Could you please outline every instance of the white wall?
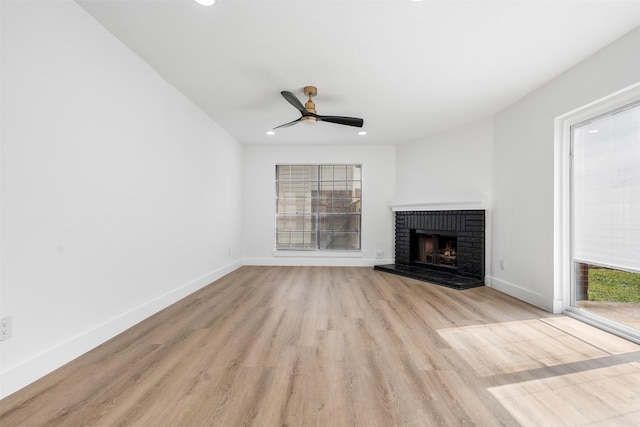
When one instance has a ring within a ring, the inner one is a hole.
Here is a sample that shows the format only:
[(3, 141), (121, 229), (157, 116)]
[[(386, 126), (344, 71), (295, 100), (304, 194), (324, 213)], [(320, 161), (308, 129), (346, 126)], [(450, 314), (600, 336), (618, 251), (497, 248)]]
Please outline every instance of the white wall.
[[(562, 309), (562, 284), (554, 284), (554, 118), (640, 81), (640, 27), (631, 32), (499, 113), (494, 121), (493, 176), (492, 254), (491, 285), (509, 294), (556, 313)], [(499, 268), (500, 260), (504, 260), (504, 271)]]
[(73, 2), (1, 2), (2, 12), (2, 200), (1, 316), (13, 316), (13, 337), (1, 343), (0, 383), (2, 397), (47, 373), (166, 306), (238, 267), (241, 263), (242, 155), (241, 146)]
[[(247, 178), (244, 188), (244, 264), (271, 265), (370, 265), (392, 262), (394, 257), (393, 226), (393, 216), (388, 204), (393, 200), (395, 181), (395, 146), (336, 146), (330, 147), (306, 146), (300, 147), (278, 146), (245, 146), (244, 151), (244, 168)], [(275, 257), (272, 253), (275, 247), (275, 166), (279, 163), (362, 163), (362, 234), (361, 239), (363, 256), (354, 258), (344, 254), (340, 257), (318, 257), (318, 253), (302, 257)], [(374, 259), (375, 250), (384, 250), (383, 259)]]
[(493, 124), (491, 118), (477, 122), (417, 141), (398, 145), (396, 152), (397, 174), (395, 196), (397, 203), (435, 203), (481, 201), (489, 204), (491, 199)]

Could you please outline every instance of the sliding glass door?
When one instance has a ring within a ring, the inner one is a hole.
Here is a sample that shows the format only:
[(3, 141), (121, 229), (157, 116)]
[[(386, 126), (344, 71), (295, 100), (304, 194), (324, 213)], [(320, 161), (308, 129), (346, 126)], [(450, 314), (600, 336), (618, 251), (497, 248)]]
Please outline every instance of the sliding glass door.
[(640, 330), (640, 104), (635, 103), (573, 126), (571, 132), (572, 177), (571, 181), (572, 211), (572, 278), (573, 285), (572, 306), (622, 325)]

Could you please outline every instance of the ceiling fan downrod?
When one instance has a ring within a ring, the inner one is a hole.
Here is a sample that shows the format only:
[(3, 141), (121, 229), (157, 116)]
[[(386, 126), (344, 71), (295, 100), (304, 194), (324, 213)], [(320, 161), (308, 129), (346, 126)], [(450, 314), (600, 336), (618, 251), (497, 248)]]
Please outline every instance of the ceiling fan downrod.
[[(303, 88), (304, 94), (308, 96), (308, 100), (305, 104), (305, 108), (308, 112), (313, 114), (317, 114), (315, 107), (315, 103), (313, 102), (312, 97), (317, 95), (317, 88), (313, 86), (307, 86)], [(300, 119), (304, 122), (308, 124), (315, 124), (317, 120), (315, 116), (304, 116)]]

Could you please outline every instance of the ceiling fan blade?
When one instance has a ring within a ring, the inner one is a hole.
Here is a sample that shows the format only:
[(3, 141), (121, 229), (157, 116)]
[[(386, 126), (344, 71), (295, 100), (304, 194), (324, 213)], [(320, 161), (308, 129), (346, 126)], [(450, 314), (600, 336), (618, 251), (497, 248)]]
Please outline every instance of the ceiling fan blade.
[(317, 120), (327, 122), (345, 125), (357, 127), (363, 127), (363, 119), (359, 118), (348, 117), (336, 116), (324, 116), (316, 115)]
[(272, 129), (275, 129), (273, 130), (280, 128), (288, 127), (294, 125), (302, 120), (302, 118), (300, 118), (291, 122), (280, 125)]
[(308, 114), (307, 110), (304, 107), (300, 101), (295, 95), (290, 92), (286, 91), (282, 91), (281, 94), (285, 99), (286, 100), (297, 109), (304, 115)]

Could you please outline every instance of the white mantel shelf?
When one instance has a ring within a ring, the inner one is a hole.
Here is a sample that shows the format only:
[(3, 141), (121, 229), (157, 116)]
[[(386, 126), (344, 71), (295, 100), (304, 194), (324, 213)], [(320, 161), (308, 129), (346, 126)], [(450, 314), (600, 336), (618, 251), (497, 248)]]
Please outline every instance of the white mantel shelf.
[(426, 202), (404, 203), (392, 203), (389, 205), (393, 212), (400, 211), (429, 211), (452, 210), (464, 210), (487, 209), (487, 204), (483, 201), (463, 201), (459, 202)]

